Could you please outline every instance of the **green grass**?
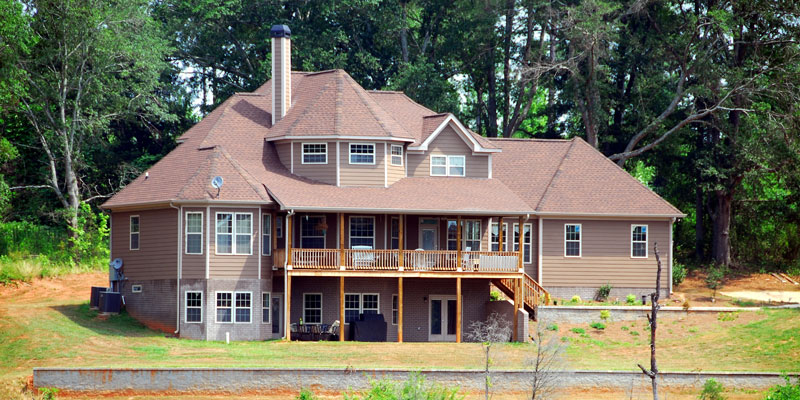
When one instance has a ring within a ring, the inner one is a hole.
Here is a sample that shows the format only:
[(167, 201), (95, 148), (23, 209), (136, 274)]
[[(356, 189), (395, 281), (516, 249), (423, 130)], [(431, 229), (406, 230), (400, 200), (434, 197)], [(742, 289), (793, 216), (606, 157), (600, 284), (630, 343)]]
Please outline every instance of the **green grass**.
[(10, 253), (12, 254), (0, 256), (0, 284), (12, 284), (17, 281), (28, 282), (35, 278), (54, 277), (77, 273), (102, 271), (108, 268), (106, 259), (91, 260), (77, 264), (67, 261), (53, 261), (45, 256), (40, 256), (22, 255), (18, 253)]

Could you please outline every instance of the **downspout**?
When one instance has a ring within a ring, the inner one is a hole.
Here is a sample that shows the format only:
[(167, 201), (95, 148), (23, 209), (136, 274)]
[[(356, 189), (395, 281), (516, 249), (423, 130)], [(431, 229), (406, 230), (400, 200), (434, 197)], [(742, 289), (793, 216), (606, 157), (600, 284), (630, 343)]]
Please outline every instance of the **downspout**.
[[(289, 314), (290, 303), (291, 299), (286, 295), (289, 291), (288, 284), (288, 277), (289, 271), (287, 268), (289, 251), (291, 251), (288, 246), (289, 242), (288, 234), (290, 233), (288, 228), (290, 218), (288, 218), (296, 213), (291, 208), (284, 219), (285, 226), (284, 231), (285, 252), (284, 261), (284, 321), (285, 329), (290, 325), (285, 321), (289, 321)], [(290, 338), (291, 333), (287, 331), (288, 332), (284, 332), (286, 338)], [(291, 235), (295, 234), (292, 230)]]
[(670, 222), (669, 227), (669, 286), (669, 293), (672, 294), (673, 292), (673, 282), (672, 278), (673, 270), (673, 236), (674, 224), (677, 219), (673, 217)]
[(177, 253), (177, 275), (176, 298), (176, 329), (173, 334), (178, 334), (180, 330), (180, 291), (181, 287), (182, 265), (182, 242), (181, 237), (182, 225), (183, 207), (178, 207), (174, 206), (172, 200), (169, 204), (171, 208), (178, 210), (178, 231), (177, 238), (178, 236)]

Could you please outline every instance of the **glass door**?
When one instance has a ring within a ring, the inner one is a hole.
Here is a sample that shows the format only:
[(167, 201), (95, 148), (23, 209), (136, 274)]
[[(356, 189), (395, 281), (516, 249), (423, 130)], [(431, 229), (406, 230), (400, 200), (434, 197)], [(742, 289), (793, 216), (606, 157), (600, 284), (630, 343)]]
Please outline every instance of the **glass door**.
[(272, 299), (271, 308), (272, 315), (271, 316), (273, 338), (283, 337), (283, 333), (284, 325), (282, 317), (282, 302), (282, 296), (274, 296)]
[(456, 341), (456, 325), (457, 302), (455, 296), (430, 296), (429, 319), (429, 341)]

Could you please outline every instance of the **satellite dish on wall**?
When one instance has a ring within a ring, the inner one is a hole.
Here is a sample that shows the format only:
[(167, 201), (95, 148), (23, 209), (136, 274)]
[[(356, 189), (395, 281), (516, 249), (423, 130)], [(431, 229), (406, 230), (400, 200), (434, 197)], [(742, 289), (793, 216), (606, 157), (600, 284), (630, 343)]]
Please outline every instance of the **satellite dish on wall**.
[(220, 176), (216, 176), (212, 179), (211, 183), (212, 187), (213, 187), (219, 190), (222, 186), (224, 182), (223, 178)]
[(110, 262), (110, 266), (116, 270), (118, 270), (122, 267), (123, 263), (123, 260), (120, 258), (116, 258)]

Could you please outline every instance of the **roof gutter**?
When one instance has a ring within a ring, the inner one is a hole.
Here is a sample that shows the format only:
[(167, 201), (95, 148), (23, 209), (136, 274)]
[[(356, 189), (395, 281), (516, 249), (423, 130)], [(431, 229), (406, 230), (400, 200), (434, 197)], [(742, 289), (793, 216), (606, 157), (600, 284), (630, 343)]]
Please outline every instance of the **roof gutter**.
[[(314, 207), (296, 206), (290, 208), (294, 211), (325, 212), (346, 212), (375, 213), (396, 213), (400, 212), (408, 214), (426, 214), (435, 213), (443, 215), (472, 215), (481, 216), (489, 214), (493, 215), (512, 216), (520, 216), (531, 215), (531, 211), (523, 211), (519, 210), (515, 211), (507, 210), (455, 210), (451, 209), (447, 210), (435, 209), (407, 209), (385, 208), (338, 207)], [(280, 205), (283, 210), (288, 209), (284, 205)]]

